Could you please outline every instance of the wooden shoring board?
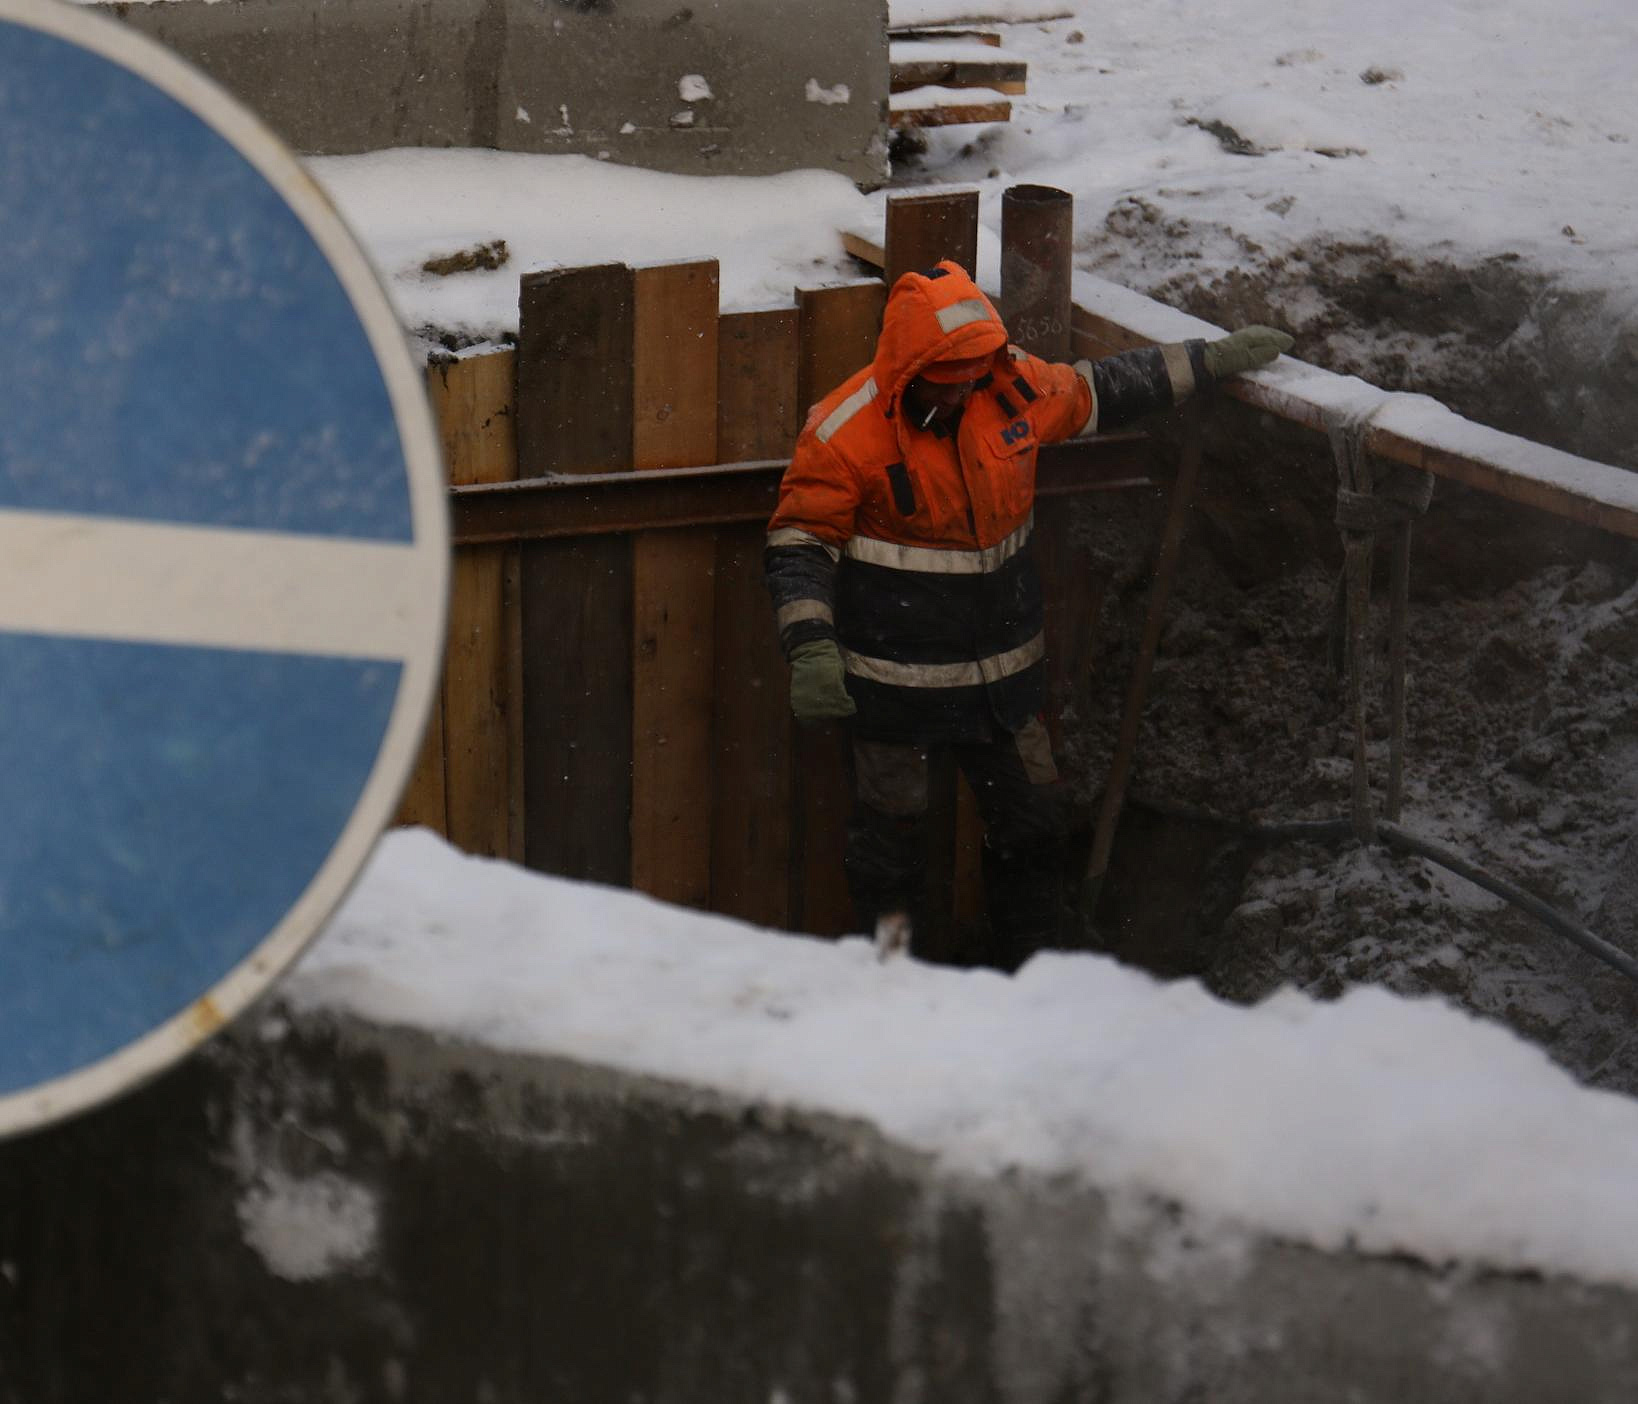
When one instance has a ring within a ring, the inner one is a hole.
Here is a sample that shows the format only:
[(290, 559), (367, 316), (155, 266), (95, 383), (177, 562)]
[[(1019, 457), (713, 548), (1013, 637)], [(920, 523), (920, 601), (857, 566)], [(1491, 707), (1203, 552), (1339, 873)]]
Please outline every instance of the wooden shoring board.
[[(523, 742), (516, 680), (521, 673), (521, 618), (517, 595), (518, 547), (478, 546), (458, 549), (453, 560), (443, 692), (447, 837), (465, 851), (490, 857), (519, 858), (523, 847), (521, 794), (515, 780)], [(429, 366), (429, 395), (440, 430), (449, 480), (454, 486), (515, 480), (515, 352), (507, 350)]]
[[(527, 544), (521, 566), (524, 739), (525, 861), (530, 867), (578, 878), (626, 886), (630, 880), (632, 724), (632, 582), (630, 537), (612, 536)], [(518, 444), (520, 473), (526, 476), (627, 470), (632, 466), (634, 297), (632, 271), (619, 264), (527, 275), (522, 282), (518, 360)]]
[[(450, 501), (454, 539), (463, 545), (570, 537), (706, 524), (767, 523), (773, 511), (788, 458), (655, 472), (628, 472), (539, 479), (452, 489)], [(1144, 434), (1120, 433), (1042, 446), (1037, 463), (1036, 499), (1093, 492), (1118, 491), (1152, 487), (1158, 474)]]
[(975, 274), (977, 257), (979, 196), (976, 188), (923, 195), (893, 195), (886, 201), (884, 280), (889, 289), (905, 272), (928, 269), (944, 258), (954, 261), (971, 276)]
[[(1369, 453), (1568, 520), (1632, 539), (1638, 539), (1638, 500), (1629, 470), (1576, 457), (1527, 440), (1456, 418), (1453, 426), (1463, 442), (1465, 452), (1405, 437), (1379, 425), (1367, 430), (1363, 446)], [(1326, 408), (1313, 397), (1252, 379), (1238, 378), (1224, 382), (1218, 393), (1322, 434), (1327, 432)], [(1154, 344), (1152, 340), (1078, 306), (1073, 313), (1076, 353), (1094, 355)]]
[(996, 123), (1010, 121), (1012, 106), (1009, 100), (891, 109), (890, 114), (890, 125), (895, 128), (926, 128), (952, 125)]
[(1021, 60), (997, 59), (988, 61), (907, 56), (890, 59), (890, 92), (901, 92), (928, 85), (956, 88), (967, 87), (982, 87), (1011, 96), (1024, 94), (1027, 89), (1027, 64)]
[[(713, 756), (716, 783), (712, 813), (712, 910), (780, 929), (791, 926), (791, 811), (795, 724), (788, 706), (788, 680), (763, 575), (764, 523), (721, 529), (718, 534), (716, 608), (716, 686)], [(797, 388), (798, 321), (795, 308), (726, 315), (719, 322), (718, 452), (729, 460), (787, 457), (800, 427)]]
[(880, 279), (870, 278), (818, 288), (794, 290), (798, 314), (798, 354), (797, 395), (798, 415), (804, 418), (814, 403), (872, 360), (886, 297), (886, 286)]
[(798, 312), (794, 307), (722, 315), (718, 323), (718, 402), (717, 447), (721, 462), (735, 462), (789, 458), (801, 425), (804, 406), (799, 403), (797, 382)]
[(888, 33), (889, 43), (946, 40), (964, 40), (994, 47), (1002, 47), (1002, 36), (997, 30), (955, 27), (946, 28), (934, 26), (919, 27), (908, 26), (901, 28), (889, 28)]
[[(708, 527), (638, 533), (633, 542), (633, 636), (631, 877), (633, 886), (663, 900), (703, 908), (710, 900), (716, 531)], [(633, 467), (656, 471), (717, 461), (717, 334), (719, 271), (715, 259), (640, 267), (634, 270), (635, 302)]]
[[(847, 818), (851, 803), (847, 776), (851, 768), (846, 731), (838, 724), (799, 727), (794, 781), (791, 924), (814, 934), (833, 935), (852, 930), (854, 922), (842, 864)], [(797, 290), (799, 321), (798, 402), (805, 409), (872, 360), (886, 289), (877, 279), (825, 288)]]
[(395, 826), (421, 826), (447, 836), (447, 818), (444, 757), (444, 728), (442, 690), (435, 695), (415, 766), (392, 821)]

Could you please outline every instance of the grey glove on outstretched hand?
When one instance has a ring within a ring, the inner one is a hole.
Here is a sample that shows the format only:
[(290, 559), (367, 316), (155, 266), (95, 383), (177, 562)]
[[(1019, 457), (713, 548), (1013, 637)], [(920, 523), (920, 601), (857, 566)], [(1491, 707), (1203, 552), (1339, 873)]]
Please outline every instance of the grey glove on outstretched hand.
[(857, 709), (845, 686), (845, 670), (838, 646), (832, 639), (818, 639), (797, 646), (790, 655), (790, 697), (792, 710), (797, 720), (807, 723), (831, 720), (854, 714)]
[(1294, 344), (1294, 340), (1289, 334), (1270, 327), (1255, 325), (1240, 329), (1225, 337), (1205, 344), (1203, 352), (1206, 369), (1216, 381), (1270, 363)]

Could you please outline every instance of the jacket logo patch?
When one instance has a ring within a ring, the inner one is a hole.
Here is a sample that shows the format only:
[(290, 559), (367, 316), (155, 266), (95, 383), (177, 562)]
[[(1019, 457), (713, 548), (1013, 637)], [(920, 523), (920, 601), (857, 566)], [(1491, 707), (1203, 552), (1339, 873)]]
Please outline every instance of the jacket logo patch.
[(1012, 446), (1020, 442), (1028, 436), (1029, 430), (1028, 422), (1023, 419), (1016, 419), (1001, 431), (1002, 440), (1007, 446)]

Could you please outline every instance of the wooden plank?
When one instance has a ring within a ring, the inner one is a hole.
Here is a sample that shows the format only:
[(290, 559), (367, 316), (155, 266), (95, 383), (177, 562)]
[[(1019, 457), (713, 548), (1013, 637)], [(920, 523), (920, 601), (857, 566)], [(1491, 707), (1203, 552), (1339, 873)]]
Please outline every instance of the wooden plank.
[(842, 232), (842, 240), (845, 251), (866, 264), (879, 269), (885, 265), (884, 235), (879, 231), (868, 231), (864, 229), (849, 229)]
[[(835, 935), (854, 929), (854, 921), (842, 866), (846, 820), (851, 805), (847, 732), (835, 723), (797, 728), (795, 777), (793, 781), (792, 924), (809, 933)], [(799, 320), (798, 403), (807, 407), (872, 360), (886, 289), (878, 279), (817, 289), (796, 290)]]
[[(513, 715), (520, 699), (512, 692), (513, 644), (517, 629), (515, 592), (508, 598), (507, 577), (518, 548), (503, 545), (459, 549), (453, 563), (443, 694), (448, 838), (467, 852), (509, 858), (517, 846), (512, 828), (522, 811), (513, 794)], [(499, 483), (516, 477), (514, 420), (515, 354), (509, 351), (438, 364), (428, 369), (429, 396), (440, 428), (449, 478), (452, 484)]]
[[(704, 908), (710, 898), (715, 531), (699, 529), (640, 533), (633, 543), (632, 885), (661, 899)], [(657, 265), (635, 269), (636, 323), (634, 346), (634, 465), (654, 472), (716, 461), (718, 270), (715, 260)]]
[[(1023, 94), (1027, 89), (1027, 63), (1021, 60), (1001, 58), (984, 59), (940, 55), (932, 42), (900, 43), (895, 40), (890, 57), (890, 92), (901, 92), (928, 85), (958, 88), (970, 87), (985, 88), (1011, 96)], [(927, 51), (918, 54), (917, 48)]]
[(924, 195), (890, 195), (886, 207), (884, 280), (890, 288), (906, 271), (929, 269), (943, 258), (953, 260), (972, 276), (976, 268), (979, 195), (976, 188)]
[(797, 402), (803, 418), (815, 402), (873, 359), (887, 287), (876, 278), (795, 291), (798, 313), (798, 355)]
[(518, 412), (517, 425), (518, 473), (524, 479), (555, 473), (594, 473), (628, 469), (632, 464), (633, 340), (633, 272), (621, 264), (527, 273), (520, 283), (520, 329), (517, 357)]
[(441, 691), (434, 696), (433, 706), (422, 741), (416, 764), (393, 819), (395, 826), (423, 826), (443, 835), (447, 830), (444, 772), (444, 733)]
[[(1363, 446), (1370, 453), (1575, 522), (1629, 538), (1638, 538), (1638, 479), (1626, 469), (1581, 458), (1453, 416), (1440, 429), (1463, 445), (1460, 450), (1394, 431), (1391, 426), (1379, 424), (1367, 431)], [(1223, 383), (1218, 393), (1323, 434), (1327, 431), (1328, 402), (1343, 408), (1357, 407), (1357, 391), (1346, 379), (1310, 368), (1294, 390), (1272, 380), (1238, 377)], [(1073, 315), (1077, 354), (1098, 354), (1090, 349), (1099, 346), (1119, 350), (1155, 344), (1153, 339), (1079, 306)]]
[(993, 47), (1001, 47), (1002, 37), (998, 31), (985, 29), (953, 27), (906, 26), (901, 28), (889, 28), (888, 35), (890, 42), (943, 41), (957, 39), (980, 43)]
[(796, 728), (796, 762), (793, 775), (792, 924), (795, 929), (818, 935), (839, 935), (857, 930), (843, 866), (847, 818), (851, 808), (849, 743), (846, 729), (835, 723)]
[[(452, 528), (457, 545), (640, 531), (649, 528), (767, 521), (775, 504), (778, 484), (788, 458), (655, 473), (615, 473), (542, 479), (451, 489)], [(1123, 433), (1043, 446), (1037, 464), (1037, 498), (1150, 486), (1155, 475), (1145, 435)]]
[[(795, 724), (788, 707), (788, 680), (763, 576), (764, 521), (719, 532), (716, 602), (716, 670), (713, 761), (715, 784), (712, 814), (712, 909), (760, 924), (783, 928), (792, 926), (790, 881), (792, 773)], [(789, 454), (800, 426), (797, 390), (798, 317), (794, 308), (728, 315), (719, 322), (718, 453), (728, 459), (777, 458)]]
[(890, 125), (896, 129), (941, 127), (951, 125), (996, 123), (1010, 121), (1012, 103), (1006, 100), (983, 102), (949, 102), (929, 105), (903, 106), (890, 105)]
[(723, 315), (718, 324), (718, 391), (717, 454), (723, 462), (784, 459), (790, 455), (802, 423), (797, 383), (798, 341), (798, 311), (793, 307)]
[[(631, 548), (627, 538), (600, 537), (527, 545), (520, 566), (526, 831), (523, 860), (530, 866), (568, 876), (623, 885), (630, 879), (632, 624)], [(526, 276), (523, 282), (518, 358), (519, 471), (534, 476), (563, 472), (618, 472), (632, 467), (634, 296), (630, 269), (608, 266)]]
[(635, 310), (632, 358), (632, 463), (639, 471), (701, 466), (718, 462), (716, 438), (718, 379), (717, 338), (719, 271), (716, 259), (643, 265), (633, 270)]
[(527, 866), (569, 877), (623, 886), (630, 882), (632, 634), (631, 538), (610, 536), (530, 545), (524, 549), (521, 566), (525, 716), (524, 786), (528, 820), (524, 857)]
[(711, 817), (712, 849), (711, 908), (716, 911), (782, 930), (792, 925), (790, 885), (792, 776), (796, 727), (788, 706), (788, 678), (763, 577), (764, 528), (755, 525), (721, 530), (718, 540), (715, 639), (716, 669), (713, 762), (715, 787)]
[(712, 790), (712, 726), (716, 533), (711, 528), (640, 535), (633, 542), (632, 867), (632, 885), (666, 901), (704, 907), (709, 901)]

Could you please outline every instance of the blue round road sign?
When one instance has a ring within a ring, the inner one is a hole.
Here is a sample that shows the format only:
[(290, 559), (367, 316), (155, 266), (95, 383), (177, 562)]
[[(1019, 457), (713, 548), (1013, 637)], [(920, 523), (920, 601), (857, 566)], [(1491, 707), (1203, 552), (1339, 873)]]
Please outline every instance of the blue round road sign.
[(363, 864), (413, 766), (441, 659), (448, 544), (439, 455), (417, 368), (367, 262), (307, 174), (259, 122), (188, 66), (122, 26), (50, 0), (0, 0), (0, 1135), (37, 1126), (118, 1092), (180, 1056), (263, 992), (317, 929)]

